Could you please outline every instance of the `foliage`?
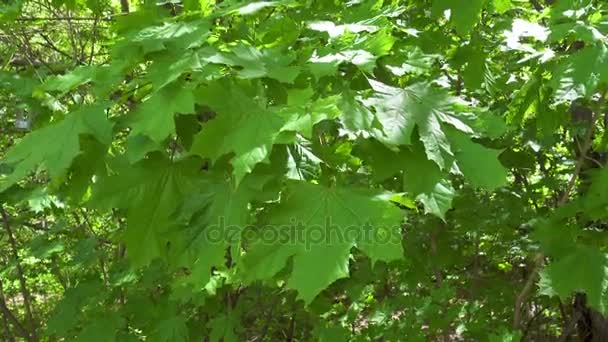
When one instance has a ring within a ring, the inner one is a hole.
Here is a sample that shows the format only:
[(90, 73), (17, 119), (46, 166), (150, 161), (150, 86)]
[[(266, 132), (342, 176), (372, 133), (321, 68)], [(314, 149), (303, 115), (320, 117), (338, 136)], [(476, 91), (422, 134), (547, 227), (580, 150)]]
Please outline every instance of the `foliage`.
[(3, 229), (0, 234), (0, 332), (5, 340), (50, 341), (193, 341), (288, 340), (491, 341), (588, 339), (608, 330), (606, 274), (607, 169), (608, 7), (600, 0), (474, 0), (466, 3), (450, 0), (261, 1), (257, 2), (190, 0), (177, 1), (28, 0), (0, 3), (0, 111), (0, 209)]

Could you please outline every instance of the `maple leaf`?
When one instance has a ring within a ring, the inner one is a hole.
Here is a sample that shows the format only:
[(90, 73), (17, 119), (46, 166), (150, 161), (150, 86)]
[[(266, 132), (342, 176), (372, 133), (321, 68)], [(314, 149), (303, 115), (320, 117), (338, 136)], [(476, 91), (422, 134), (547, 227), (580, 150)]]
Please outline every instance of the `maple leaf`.
[(104, 342), (110, 340), (115, 340), (116, 333), (124, 324), (124, 319), (116, 313), (112, 312), (104, 312), (103, 315), (100, 315), (93, 320), (91, 324), (86, 325), (74, 341), (81, 342)]
[(163, 88), (151, 94), (149, 98), (143, 102), (133, 114), (131, 119), (132, 135), (142, 134), (148, 136), (156, 143), (160, 143), (170, 135), (175, 132), (175, 123), (174, 116), (176, 113), (189, 114), (194, 114), (195, 110), (194, 106), (195, 102), (192, 90), (182, 85), (175, 85)]
[(371, 132), (375, 129), (381, 130), (382, 128), (375, 116), (369, 109), (360, 103), (359, 99), (355, 97), (352, 93), (344, 93), (341, 100), (338, 105), (343, 113), (340, 117), (340, 121), (346, 130), (356, 135), (362, 131), (367, 132)]
[[(269, 215), (265, 221), (266, 232), (260, 233), (265, 236), (271, 236), (273, 231), (277, 239), (270, 241), (259, 241), (251, 247), (243, 261), (244, 274), (253, 279), (262, 279), (272, 276), (285, 266), (288, 258), (293, 256), (293, 268), (287, 286), (298, 291), (298, 296), (307, 303), (311, 302), (316, 295), (336, 280), (348, 276), (348, 263), (351, 248), (356, 246), (369, 256), (373, 262), (380, 260), (391, 261), (402, 257), (402, 249), (400, 239), (400, 226), (403, 216), (400, 210), (392, 204), (386, 196), (369, 191), (358, 191), (350, 189), (328, 188), (303, 182), (293, 181), (288, 184), (288, 189), (284, 199)], [(284, 238), (295, 232), (311, 241), (301, 241), (296, 239), (280, 242), (278, 237)]]
[(81, 135), (88, 135), (93, 137), (99, 142), (105, 145), (109, 144), (112, 138), (112, 125), (106, 118), (104, 103), (90, 106), (85, 106), (74, 112), (69, 114), (62, 120), (34, 131), (26, 136), (6, 153), (3, 162), (11, 166), (13, 170), (5, 179), (0, 179), (0, 192), (6, 189), (25, 177), (31, 172), (40, 167), (47, 171), (52, 179), (57, 179), (63, 177), (73, 161), (81, 152), (79, 139)]
[(443, 90), (436, 89), (425, 83), (418, 83), (403, 89), (391, 87), (373, 80), (369, 80), (371, 86), (376, 92), (374, 96), (365, 100), (365, 104), (375, 109), (378, 121), (382, 124), (383, 132), (376, 135), (377, 139), (390, 146), (407, 145), (412, 144), (411, 137), (415, 127), (417, 127), (419, 135), (429, 159), (434, 161), (442, 169), (447, 167), (453, 155), (448, 139), (442, 129), (442, 121), (467, 132), (471, 132), (471, 128), (454, 115), (454, 106), (457, 102)]
[(209, 322), (208, 325), (211, 331), (209, 338), (210, 342), (234, 342), (238, 341), (238, 337), (235, 333), (236, 328), (239, 324), (236, 318), (233, 314), (227, 314), (216, 317)]
[[(241, 233), (247, 228), (251, 218), (249, 203), (254, 200), (261, 201), (267, 200), (268, 192), (273, 193), (270, 197), (275, 197), (279, 190), (280, 177), (285, 171), (285, 162), (286, 152), (279, 149), (270, 158), (270, 163), (257, 165), (254, 172), (246, 176), (241, 183), (237, 186), (227, 178), (226, 172), (220, 171), (224, 168), (220, 164), (216, 169), (206, 172), (199, 177), (195, 184), (197, 190), (184, 200), (174, 219), (186, 227), (181, 234), (174, 235), (172, 241), (175, 253), (172, 259), (174, 264), (191, 268), (191, 273), (185, 281), (202, 287), (209, 282), (212, 268), (220, 269), (225, 266), (225, 256), (228, 248), (239, 248), (241, 241)], [(234, 253), (235, 261), (239, 253)]]
[(548, 295), (557, 295), (563, 299), (569, 298), (575, 292), (580, 291), (586, 294), (589, 305), (603, 314), (608, 313), (608, 290), (607, 286), (608, 282), (607, 276), (608, 272), (608, 259), (606, 254), (593, 247), (585, 246), (579, 246), (553, 262), (541, 272), (541, 278), (539, 281), (540, 293)]
[(150, 79), (154, 88), (158, 90), (178, 79), (183, 73), (201, 72), (204, 66), (210, 63), (204, 59), (218, 52), (214, 48), (208, 47), (196, 50), (191, 50), (181, 51), (183, 50), (171, 51), (156, 58), (154, 62), (147, 70), (146, 78)]
[(437, 55), (429, 55), (424, 53), (421, 49), (416, 46), (404, 46), (401, 51), (402, 55), (399, 60), (404, 62), (399, 66), (393, 66), (389, 65), (385, 66), (396, 76), (402, 76), (406, 74), (421, 75), (430, 71), (433, 65), (439, 56)]
[(447, 178), (445, 173), (441, 171), (435, 163), (427, 158), (423, 150), (422, 146), (416, 146), (403, 154), (406, 161), (402, 166), (404, 170), (403, 181), (404, 190), (423, 203), (426, 212), (445, 219), (445, 213), (451, 208), (452, 200), (455, 196), (455, 192)]
[(212, 24), (205, 19), (188, 22), (184, 21), (168, 23), (166, 22), (161, 25), (155, 26), (149, 26), (142, 29), (127, 36), (116, 44), (114, 54), (119, 55), (123, 54), (130, 55), (126, 50), (137, 50), (138, 47), (145, 54), (160, 51), (171, 48), (178, 49), (185, 49), (200, 46), (210, 34), (209, 30)]
[[(191, 267), (191, 273), (186, 281), (203, 286), (210, 280), (212, 267), (222, 267), (225, 263), (226, 248), (239, 245), (241, 232), (249, 222), (249, 215), (248, 204), (255, 196), (255, 192), (248, 186), (247, 181), (236, 188), (220, 174), (211, 173), (203, 176), (196, 184), (199, 192), (193, 193), (184, 203), (178, 214), (179, 221), (187, 222), (190, 233), (174, 239), (176, 248), (179, 254), (177, 264), (182, 263)], [(252, 177), (259, 181), (260, 179)]]
[(508, 11), (514, 7), (514, 5), (511, 0), (493, 0), (493, 4), (495, 9), (499, 14), (503, 14)]
[(466, 6), (463, 6), (461, 2), (457, 0), (432, 0), (432, 11), (435, 16), (439, 16), (446, 10), (450, 10), (450, 20), (458, 33), (462, 35), (467, 35), (480, 19), (481, 13), (487, 0), (472, 0), (468, 2)]
[(556, 88), (556, 102), (571, 101), (580, 97), (589, 98), (596, 92), (596, 89), (599, 84), (608, 82), (608, 47), (603, 43), (599, 43), (587, 47), (564, 60), (560, 63), (554, 73), (550, 84)]
[(289, 105), (280, 109), (279, 114), (286, 118), (286, 122), (281, 129), (283, 131), (289, 131), (298, 132), (308, 139), (312, 138), (314, 125), (322, 121), (334, 119), (340, 116), (341, 112), (336, 104), (339, 100), (339, 96), (330, 96), (313, 101), (309, 101), (305, 104), (299, 104)]
[(165, 342), (180, 341), (188, 341), (188, 330), (186, 317), (176, 312), (172, 316), (159, 320), (154, 330), (153, 341)]
[(77, 314), (82, 312), (82, 308), (93, 301), (101, 299), (99, 290), (102, 285), (97, 281), (90, 280), (82, 282), (68, 289), (60, 301), (56, 304), (48, 321), (46, 328), (47, 333), (63, 336), (67, 335), (69, 331), (77, 327), (82, 315)]
[(206, 57), (206, 60), (212, 63), (216, 63), (231, 66), (237, 66), (241, 68), (237, 73), (238, 76), (245, 79), (267, 77), (272, 78), (285, 83), (292, 83), (298, 75), (300, 71), (300, 67), (289, 65), (295, 60), (295, 56), (291, 54), (283, 53), (276, 49), (269, 49), (259, 50), (251, 46), (242, 44), (236, 44), (238, 45), (229, 47), (229, 53), (218, 53)]
[(320, 49), (314, 52), (313, 56), (309, 60), (309, 68), (313, 74), (318, 77), (336, 74), (339, 65), (343, 63), (350, 63), (357, 66), (367, 73), (372, 73), (376, 65), (377, 58), (388, 54), (395, 42), (395, 38), (391, 36), (387, 30), (383, 30), (375, 34), (363, 36), (356, 40), (354, 44), (349, 43), (344, 43), (344, 48), (340, 49)]
[[(200, 133), (195, 136), (190, 152), (215, 161), (220, 157), (227, 154), (234, 153), (234, 157), (231, 159), (237, 183), (248, 173), (252, 171), (255, 165), (267, 159), (277, 138), (288, 119), (260, 106), (234, 87), (227, 89), (216, 85), (203, 88), (200, 93), (200, 98), (212, 100), (207, 104), (219, 114), (214, 119), (206, 123)], [(220, 102), (225, 97), (227, 92), (232, 100), (224, 103)]]
[(48, 91), (57, 91), (64, 94), (76, 87), (89, 82), (93, 80), (96, 75), (97, 67), (95, 66), (81, 66), (76, 68), (69, 73), (63, 75), (59, 75), (48, 78), (44, 84), (43, 88)]
[[(320, 121), (337, 117), (340, 113), (334, 103), (336, 98), (330, 97), (318, 100), (309, 105), (303, 106), (299, 105), (274, 108), (264, 108), (246, 96), (243, 91), (233, 86), (220, 86), (216, 84), (200, 89), (199, 97), (205, 99), (205, 103), (218, 113), (217, 117), (205, 124), (201, 132), (195, 136), (190, 152), (215, 161), (222, 155), (235, 154), (230, 160), (237, 184), (259, 163), (266, 161), (272, 150), (273, 144), (290, 142), (294, 139), (282, 137), (282, 133), (291, 131), (300, 133), (306, 137), (311, 137), (313, 126)], [(227, 92), (232, 100), (227, 102), (222, 100)]]
[(121, 208), (127, 210), (127, 225), (123, 238), (126, 244), (129, 257), (135, 267), (143, 266), (149, 263), (153, 259), (162, 255), (164, 239), (162, 235), (168, 227), (173, 225), (172, 217), (182, 200), (183, 196), (192, 192), (195, 176), (200, 167), (200, 160), (190, 159), (177, 162), (172, 162), (162, 158), (157, 157), (147, 159), (132, 165), (127, 164), (119, 166), (117, 174), (103, 178), (95, 184), (91, 201), (92, 206), (102, 208)]
[(582, 206), (586, 215), (599, 221), (607, 215), (608, 203), (608, 199), (605, 194), (608, 193), (608, 168), (604, 167), (600, 169), (593, 169), (588, 171), (591, 184), (585, 193), (582, 199)]
[(448, 136), (453, 148), (454, 155), (457, 161), (459, 168), (462, 172), (467, 180), (475, 186), (490, 190), (497, 188), (506, 184), (508, 173), (497, 158), (501, 151), (487, 148), (480, 144), (473, 142), (469, 136), (461, 132), (454, 129), (447, 129)]
[(385, 145), (374, 139), (364, 139), (360, 138), (356, 142), (355, 146), (353, 147), (352, 154), (363, 160), (365, 164), (371, 167), (374, 180), (380, 182), (396, 175), (402, 170), (409, 161), (409, 156), (401, 151), (395, 151), (388, 149)]

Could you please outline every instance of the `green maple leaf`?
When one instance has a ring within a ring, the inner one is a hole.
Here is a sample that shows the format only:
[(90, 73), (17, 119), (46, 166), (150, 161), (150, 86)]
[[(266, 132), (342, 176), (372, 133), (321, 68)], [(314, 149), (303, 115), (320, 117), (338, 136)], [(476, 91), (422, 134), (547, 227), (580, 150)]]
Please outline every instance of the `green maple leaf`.
[(163, 243), (166, 239), (163, 235), (174, 223), (172, 217), (185, 195), (191, 193), (195, 176), (200, 167), (200, 160), (190, 159), (177, 162), (172, 162), (162, 158), (155, 157), (147, 159), (133, 165), (126, 163), (119, 167), (118, 173), (101, 179), (94, 187), (91, 202), (93, 206), (107, 209), (112, 208), (121, 208), (127, 210), (127, 226), (123, 236), (127, 249), (128, 255), (135, 267), (144, 266), (155, 258), (161, 256), (164, 250)]
[(578, 291), (583, 292), (587, 295), (587, 301), (589, 305), (604, 314), (608, 313), (608, 281), (607, 277), (608, 273), (608, 260), (606, 254), (593, 247), (585, 246), (579, 246), (568, 254), (554, 261), (541, 272), (541, 278), (539, 282), (540, 292), (547, 295), (557, 295), (563, 299), (569, 298), (573, 293)]
[(342, 95), (342, 100), (338, 103), (339, 107), (343, 113), (340, 117), (340, 120), (345, 129), (354, 134), (357, 134), (362, 131), (372, 132), (374, 128), (381, 130), (382, 128), (373, 113), (368, 108), (361, 104), (353, 94), (346, 93)]
[(145, 158), (148, 153), (155, 151), (162, 151), (162, 146), (158, 143), (152, 140), (146, 135), (139, 135), (133, 134), (128, 137), (127, 142), (127, 149), (126, 153), (127, 157), (131, 163), (135, 163)]
[(61, 96), (65, 95), (69, 92), (83, 85), (92, 83), (91, 92), (96, 96), (100, 98), (106, 98), (109, 94), (115, 90), (122, 80), (122, 69), (114, 65), (88, 65), (78, 67), (67, 73), (62, 75), (57, 75), (47, 78), (40, 88), (34, 91), (34, 96), (46, 96), (40, 91), (57, 92)]
[[(175, 217), (176, 221), (182, 223), (186, 228), (183, 234), (174, 235), (172, 243), (175, 247), (176, 255), (171, 259), (176, 265), (191, 268), (191, 274), (184, 280), (197, 286), (204, 286), (210, 279), (212, 268), (220, 269), (225, 267), (226, 250), (230, 247), (236, 252), (240, 246), (243, 231), (249, 226), (251, 214), (249, 204), (252, 200), (262, 201), (267, 200), (269, 192), (271, 198), (275, 198), (279, 190), (280, 178), (285, 173), (285, 153), (279, 150), (270, 157), (270, 164), (259, 164), (252, 174), (247, 175), (238, 186), (231, 182), (223, 169), (224, 165), (217, 165), (217, 169), (202, 174), (195, 183), (198, 190), (185, 199)], [(236, 260), (239, 253), (235, 252), (232, 257)]]
[(445, 220), (445, 213), (451, 208), (452, 200), (455, 196), (455, 192), (445, 174), (439, 168), (434, 162), (427, 159), (422, 146), (416, 146), (410, 151), (406, 152), (404, 158), (406, 161), (402, 166), (404, 170), (403, 180), (404, 190), (408, 192), (418, 200), (424, 204), (425, 212), (430, 213), (439, 217)]
[(232, 165), (237, 183), (248, 173), (252, 171), (255, 165), (266, 160), (272, 150), (272, 147), (279, 136), (282, 128), (288, 122), (286, 118), (260, 106), (251, 100), (243, 93), (235, 89), (228, 90), (220, 87), (212, 86), (201, 91), (201, 97), (222, 101), (219, 99), (232, 98), (226, 103), (216, 102), (208, 104), (219, 114), (214, 119), (206, 123), (201, 132), (195, 136), (190, 152), (215, 161), (221, 156), (233, 153), (234, 157), (230, 161)]
[(235, 331), (238, 325), (237, 317), (230, 313), (216, 317), (208, 323), (209, 329), (211, 330), (209, 337), (210, 342), (235, 342), (239, 340), (237, 334), (236, 336)]
[(64, 75), (60, 75), (49, 77), (44, 84), (43, 88), (48, 91), (57, 91), (64, 94), (78, 86), (85, 84), (91, 81), (94, 77), (97, 70), (97, 66), (80, 66), (71, 71), (71, 72)]
[(497, 158), (501, 151), (487, 148), (480, 144), (473, 142), (470, 137), (463, 133), (454, 129), (447, 130), (449, 139), (452, 145), (457, 164), (467, 180), (475, 186), (491, 190), (506, 184), (508, 173)]
[(380, 182), (396, 175), (402, 170), (408, 161), (408, 157), (405, 153), (393, 151), (387, 148), (385, 145), (374, 139), (364, 139), (360, 138), (356, 142), (355, 146), (353, 147), (352, 154), (363, 160), (365, 164), (371, 166), (374, 180)]
[[(256, 242), (243, 260), (244, 275), (257, 279), (262, 279), (272, 276), (284, 267), (289, 257), (293, 256), (293, 268), (287, 286), (298, 291), (298, 296), (307, 303), (311, 302), (316, 295), (336, 280), (348, 276), (348, 265), (351, 248), (356, 246), (369, 256), (373, 262), (380, 260), (391, 261), (402, 257), (402, 249), (400, 239), (400, 226), (403, 215), (399, 209), (391, 204), (388, 197), (369, 191), (358, 191), (349, 189), (327, 188), (302, 182), (294, 181), (289, 183), (288, 190), (279, 206), (269, 214), (265, 221), (266, 231), (261, 233), (265, 238)], [(271, 235), (277, 238), (268, 240)]]
[(488, 57), (479, 43), (475, 43), (463, 48), (463, 53), (466, 58), (466, 65), (463, 71), (462, 76), (466, 87), (472, 90), (477, 89), (481, 87), (487, 75), (487, 68), (486, 64)]
[(375, 108), (378, 121), (382, 124), (383, 133), (375, 135), (379, 140), (389, 145), (395, 146), (412, 144), (411, 137), (415, 127), (417, 127), (419, 135), (429, 159), (437, 163), (441, 169), (447, 168), (453, 155), (449, 142), (442, 128), (442, 123), (447, 123), (466, 132), (470, 132), (471, 128), (454, 115), (454, 107), (458, 102), (442, 90), (436, 89), (425, 83), (418, 83), (403, 89), (391, 87), (370, 79), (370, 84), (376, 93), (373, 97), (365, 101), (367, 105)]
[(433, 188), (427, 192), (419, 194), (416, 198), (424, 204), (425, 212), (433, 214), (445, 220), (445, 212), (451, 208), (452, 200), (455, 196), (455, 191), (447, 178), (437, 182)]
[[(330, 75), (334, 75), (337, 71), (339, 65), (343, 63), (350, 63), (357, 66), (367, 73), (372, 73), (376, 66), (376, 62), (378, 58), (389, 54), (396, 40), (391, 34), (389, 30), (382, 30), (373, 34), (363, 35), (356, 35), (357, 39), (352, 40), (353, 34), (345, 34), (338, 43), (343, 46), (336, 48), (325, 48), (316, 50), (309, 60), (308, 67), (315, 76), (320, 77)], [(340, 26), (338, 26), (337, 30), (340, 30)]]
[(99, 105), (87, 106), (67, 115), (63, 120), (38, 129), (27, 135), (7, 152), (2, 162), (11, 166), (13, 170), (5, 179), (0, 178), (0, 191), (3, 191), (28, 175), (39, 167), (47, 171), (52, 179), (57, 179), (63, 177), (75, 158), (81, 153), (80, 142), (80, 135), (88, 135), (93, 137), (102, 144), (107, 145), (112, 141), (112, 125), (106, 118), (104, 103)]
[(590, 98), (596, 91), (598, 84), (608, 84), (608, 47), (603, 43), (597, 43), (597, 44), (586, 47), (565, 59), (560, 63), (554, 73), (550, 84), (556, 89), (556, 99), (558, 102), (575, 100), (580, 97)]
[(132, 135), (142, 134), (148, 136), (156, 143), (160, 143), (171, 134), (175, 133), (175, 123), (174, 116), (176, 113), (187, 114), (195, 114), (194, 106), (195, 102), (192, 90), (180, 85), (173, 85), (175, 86), (165, 87), (155, 92), (145, 101), (141, 104), (133, 115), (131, 125), (133, 130)]
[(181, 51), (172, 51), (154, 59), (154, 63), (147, 69), (147, 78), (151, 80), (155, 89), (160, 89), (178, 79), (182, 74), (190, 72), (199, 72), (203, 70), (203, 66), (209, 63), (205, 59), (214, 54), (216, 50), (210, 47), (206, 47), (195, 51), (191, 50)]
[(589, 186), (582, 199), (582, 205), (586, 215), (598, 221), (607, 216), (608, 203), (608, 199), (606, 195), (608, 192), (608, 168), (604, 167), (600, 169), (593, 169), (589, 171), (589, 177), (591, 181), (591, 185)]
[(400, 66), (395, 66), (387, 65), (387, 67), (395, 76), (402, 76), (406, 74), (421, 75), (431, 71), (433, 65), (439, 56), (437, 55), (431, 55), (425, 54), (418, 46), (404, 46), (400, 52), (401, 55), (398, 61), (403, 61)]
[(499, 14), (503, 14), (508, 11), (514, 7), (512, 0), (493, 0), (493, 4), (495, 9)]
[(297, 104), (285, 107), (279, 110), (280, 115), (286, 118), (286, 122), (281, 129), (283, 131), (289, 131), (298, 132), (308, 139), (312, 138), (314, 125), (322, 121), (334, 119), (340, 116), (341, 112), (336, 104), (339, 100), (339, 96), (330, 96), (314, 101), (309, 101), (305, 104)]
[(64, 295), (54, 308), (48, 320), (46, 327), (46, 332), (52, 334), (56, 334), (60, 336), (65, 336), (73, 329), (77, 327), (80, 320), (83, 309), (92, 302), (102, 299), (103, 291), (100, 291), (103, 287), (99, 281), (84, 281), (73, 287), (67, 289)]
[[(210, 279), (212, 267), (224, 267), (227, 248), (233, 246), (238, 246), (241, 233), (248, 223), (250, 214), (248, 208), (249, 203), (256, 195), (248, 185), (251, 181), (246, 180), (236, 188), (220, 174), (207, 174), (197, 182), (197, 188), (202, 190), (192, 195), (185, 202), (178, 216), (180, 221), (188, 222), (191, 234), (184, 235), (182, 239), (177, 242), (179, 253), (183, 253), (179, 257), (183, 263), (192, 269), (187, 281), (199, 285), (204, 286)], [(262, 180), (250, 174), (249, 179), (254, 178), (263, 184)], [(194, 214), (195, 218), (191, 219)]]
[(154, 334), (150, 336), (152, 341), (165, 342), (184, 341), (188, 341), (189, 331), (188, 333), (187, 319), (182, 315), (175, 313), (175, 315), (168, 317), (156, 322), (156, 326), (154, 330)]
[[(199, 96), (206, 100), (205, 104), (209, 106), (218, 113), (217, 117), (205, 124), (201, 132), (195, 136), (190, 152), (215, 161), (223, 155), (235, 154), (230, 160), (237, 185), (258, 163), (266, 162), (275, 144), (291, 142), (293, 138), (287, 138), (281, 134), (287, 132), (297, 132), (307, 137), (312, 136), (312, 127), (320, 121), (337, 117), (340, 113), (335, 104), (336, 100), (333, 96), (315, 101), (309, 105), (303, 106), (299, 105), (276, 108), (264, 108), (252, 100), (240, 89), (226, 85), (222, 86), (215, 84), (200, 90)], [(227, 96), (231, 101), (223, 101)]]
[[(209, 30), (212, 24), (207, 20), (203, 19), (188, 22), (183, 21), (168, 23), (166, 22), (161, 25), (155, 26), (149, 26), (137, 32), (131, 34), (127, 36), (122, 40), (118, 42), (114, 51), (115, 55), (119, 56), (126, 51), (139, 48), (145, 54), (160, 51), (171, 48), (176, 49), (183, 49), (197, 47), (203, 44), (210, 34)], [(127, 51), (126, 55), (132, 54)]]
[(487, 0), (474, 0), (468, 1), (464, 6), (462, 2), (455, 0), (433, 0), (432, 5), (432, 11), (435, 16), (439, 16), (446, 10), (450, 10), (450, 21), (458, 33), (462, 35), (467, 35), (480, 19), (481, 13)]
[(104, 312), (103, 315), (100, 315), (84, 327), (75, 340), (78, 342), (102, 342), (115, 340), (116, 334), (124, 324), (124, 319), (116, 313), (112, 312)]
[(207, 57), (208, 61), (214, 63), (240, 67), (236, 74), (241, 78), (246, 79), (266, 77), (272, 78), (284, 83), (292, 83), (300, 72), (300, 67), (289, 65), (295, 60), (295, 56), (291, 54), (283, 53), (276, 49), (269, 49), (259, 50), (251, 46), (240, 43), (235, 46), (229, 47), (229, 53), (219, 53)]

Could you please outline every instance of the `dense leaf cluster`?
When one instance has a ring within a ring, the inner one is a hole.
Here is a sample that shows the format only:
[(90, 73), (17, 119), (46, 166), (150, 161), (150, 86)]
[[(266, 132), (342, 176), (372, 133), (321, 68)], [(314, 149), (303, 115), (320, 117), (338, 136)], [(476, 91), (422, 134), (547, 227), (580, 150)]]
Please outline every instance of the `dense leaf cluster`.
[(32, 341), (163, 341), (352, 340), (425, 341), (605, 340), (608, 336), (608, 294), (606, 242), (608, 171), (605, 167), (608, 139), (608, 8), (603, 1), (587, 0), (456, 0), (184, 1), (24, 0), (0, 4), (0, 214), (0, 313), (2, 338)]

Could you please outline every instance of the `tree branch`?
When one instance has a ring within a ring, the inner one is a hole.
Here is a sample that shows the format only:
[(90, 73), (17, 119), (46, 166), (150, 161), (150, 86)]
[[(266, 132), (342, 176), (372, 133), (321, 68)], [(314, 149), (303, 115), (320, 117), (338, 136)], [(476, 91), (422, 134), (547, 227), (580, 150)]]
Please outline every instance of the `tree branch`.
[(27, 317), (31, 331), (29, 335), (32, 341), (37, 341), (36, 332), (36, 324), (32, 312), (31, 298), (27, 287), (24, 273), (19, 259), (17, 246), (10, 223), (9, 217), (3, 206), (0, 203), (0, 214), (2, 218), (2, 222), (4, 227), (7, 232), (9, 243), (11, 247), (12, 256), (15, 262), (20, 288), (22, 294)]
[[(557, 202), (557, 208), (567, 203), (579, 177), (587, 155), (593, 144), (593, 135), (595, 131), (596, 122), (600, 117), (606, 100), (606, 96), (608, 92), (604, 91), (597, 103), (597, 106), (584, 138), (581, 153), (576, 163), (575, 168), (564, 192)], [(532, 290), (537, 275), (544, 262), (545, 255), (541, 252), (536, 255), (533, 269), (523, 288), (516, 298), (514, 310), (513, 324), (512, 326), (514, 330), (519, 329), (521, 322), (521, 310), (523, 304)]]
[(6, 304), (3, 288), (3, 284), (0, 278), (0, 310), (2, 314), (5, 327), (9, 340), (14, 341), (14, 338), (9, 330), (8, 321), (12, 324), (16, 331), (18, 335), (29, 341), (30, 341), (30, 337), (26, 330), (18, 320), (12, 313)]

